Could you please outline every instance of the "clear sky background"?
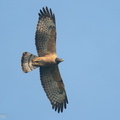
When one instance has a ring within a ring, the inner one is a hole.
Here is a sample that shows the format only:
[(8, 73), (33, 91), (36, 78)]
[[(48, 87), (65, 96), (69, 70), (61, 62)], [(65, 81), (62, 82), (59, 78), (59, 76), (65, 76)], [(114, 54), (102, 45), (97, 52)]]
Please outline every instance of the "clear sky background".
[[(0, 0), (0, 68), (0, 116), (6, 114), (5, 120), (120, 120), (120, 0), (70, 0), (72, 1), (64, 0), (59, 1), (55, 0)], [(35, 38), (36, 25), (38, 20), (38, 13), (40, 9), (45, 6), (47, 6), (52, 9), (55, 14), (56, 18), (57, 30), (57, 53), (59, 57), (64, 59), (65, 61), (59, 65), (61, 74), (63, 78), (69, 101), (67, 108), (64, 112), (59, 114), (52, 109), (51, 105), (44, 92), (40, 81), (39, 74), (39, 70), (37, 69), (29, 73), (25, 74), (21, 71), (20, 61), (21, 59), (21, 54), (25, 51), (27, 51), (36, 55), (37, 55), (34, 38)]]

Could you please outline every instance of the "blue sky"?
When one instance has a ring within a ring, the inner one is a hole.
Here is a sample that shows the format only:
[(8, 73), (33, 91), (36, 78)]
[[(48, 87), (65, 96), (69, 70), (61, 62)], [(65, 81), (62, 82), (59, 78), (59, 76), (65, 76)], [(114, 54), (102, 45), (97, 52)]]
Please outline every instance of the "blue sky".
[[(0, 86), (0, 115), (7, 114), (5, 120), (38, 120), (42, 119), (47, 120), (74, 120), (120, 120), (120, 0), (74, 0), (68, 1), (60, 0), (62, 1), (48, 0), (23, 0), (20, 1), (16, 0), (0, 0), (0, 37), (1, 45), (0, 43), (1, 66), (0, 73), (1, 71)], [(57, 53), (59, 57), (64, 59), (65, 61), (59, 65), (61, 74), (63, 78), (69, 101), (67, 108), (64, 112), (59, 114), (53, 110), (52, 111), (51, 105), (44, 92), (40, 82), (39, 73), (38, 69), (35, 70), (25, 75), (21, 70), (20, 61), (22, 52), (27, 51), (36, 55), (37, 55), (35, 44), (35, 34), (36, 26), (38, 19), (38, 13), (40, 9), (45, 6), (47, 6), (52, 9), (55, 14), (56, 18), (57, 30)]]

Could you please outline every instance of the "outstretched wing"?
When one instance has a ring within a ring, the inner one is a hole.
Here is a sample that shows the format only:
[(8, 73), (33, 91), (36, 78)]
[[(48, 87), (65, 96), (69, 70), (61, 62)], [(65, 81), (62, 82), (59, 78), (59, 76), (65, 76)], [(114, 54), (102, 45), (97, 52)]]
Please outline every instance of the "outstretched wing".
[(55, 19), (55, 15), (53, 14), (51, 8), (49, 11), (47, 7), (45, 9), (44, 6), (42, 10), (40, 10), (38, 23), (37, 26), (36, 34), (35, 38), (35, 42), (39, 58), (41, 56), (42, 56), (53, 53), (56, 53), (56, 30)]
[(59, 113), (60, 111), (63, 112), (63, 108), (67, 109), (66, 108), (66, 105), (68, 102), (67, 96), (65, 91), (64, 84), (60, 75), (60, 73), (57, 65), (50, 67), (41, 67), (40, 70), (41, 80), (42, 84), (47, 96), (49, 99), (52, 105), (52, 108), (56, 110), (55, 111), (57, 110)]

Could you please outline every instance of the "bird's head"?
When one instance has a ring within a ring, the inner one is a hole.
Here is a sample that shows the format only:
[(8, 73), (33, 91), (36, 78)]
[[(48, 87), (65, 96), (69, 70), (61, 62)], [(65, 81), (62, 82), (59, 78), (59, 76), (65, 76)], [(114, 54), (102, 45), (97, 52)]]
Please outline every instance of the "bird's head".
[(64, 61), (64, 60), (60, 58), (56, 58), (55, 61), (58, 65), (59, 63)]

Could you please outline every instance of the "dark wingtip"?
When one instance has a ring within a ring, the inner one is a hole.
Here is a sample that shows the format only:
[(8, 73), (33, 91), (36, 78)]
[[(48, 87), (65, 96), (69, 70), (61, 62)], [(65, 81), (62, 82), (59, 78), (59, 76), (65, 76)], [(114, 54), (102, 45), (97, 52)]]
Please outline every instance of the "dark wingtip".
[(43, 7), (40, 11), (40, 13), (38, 13), (39, 17), (39, 21), (41, 18), (50, 17), (52, 20), (53, 18), (54, 24), (55, 22), (55, 15), (53, 13), (51, 8), (49, 9), (48, 9), (47, 5), (46, 7)]
[(68, 102), (67, 95), (65, 99), (62, 103), (60, 103), (52, 104), (52, 109), (53, 109), (59, 113), (61, 112), (62, 113), (63, 112), (63, 108), (66, 109), (67, 107)]

